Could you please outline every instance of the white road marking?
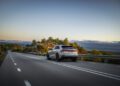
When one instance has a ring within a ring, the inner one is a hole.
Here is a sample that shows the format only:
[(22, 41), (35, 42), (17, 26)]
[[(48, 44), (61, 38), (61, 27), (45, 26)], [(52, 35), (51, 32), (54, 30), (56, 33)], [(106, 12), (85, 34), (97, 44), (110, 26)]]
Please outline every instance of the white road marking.
[(14, 59), (11, 57), (12, 62), (14, 62)]
[(42, 56), (37, 57), (35, 56), (30, 56), (19, 53), (16, 53), (16, 54), (26, 57), (33, 59), (40, 60), (44, 59), (44, 55), (43, 58), (38, 58)]
[(19, 68), (16, 69), (18, 70), (16, 71), (21, 72), (21, 69)]
[(10, 57), (13, 63), (15, 62), (12, 56), (9, 54)]
[(94, 74), (102, 76), (113, 79), (118, 80), (120, 80), (120, 76), (118, 75), (116, 75), (108, 73), (98, 71), (94, 70), (81, 67), (70, 65), (67, 64), (54, 62), (49, 61), (47, 61), (52, 63), (55, 64), (66, 67), (71, 68), (73, 69), (82, 71)]
[(24, 80), (25, 85), (27, 86), (31, 86), (30, 82), (28, 80)]
[(15, 66), (18, 64), (14, 63)]
[[(113, 79), (118, 80), (120, 80), (120, 76), (118, 75), (116, 75), (108, 73), (103, 72), (90, 69), (76, 66), (70, 65), (67, 64), (54, 62), (48, 61), (48, 62), (62, 66), (70, 68), (77, 70), (86, 72), (98, 75), (102, 76)], [(29, 56), (21, 54), (18, 55), (20, 55), (31, 58), (32, 58), (36, 59), (32, 56)]]

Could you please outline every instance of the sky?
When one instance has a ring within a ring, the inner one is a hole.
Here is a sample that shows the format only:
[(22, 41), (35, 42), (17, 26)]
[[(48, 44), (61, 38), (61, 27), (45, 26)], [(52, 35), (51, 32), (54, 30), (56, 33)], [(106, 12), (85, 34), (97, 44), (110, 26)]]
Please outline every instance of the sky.
[(0, 39), (3, 40), (23, 40), (30, 41), (34, 39), (39, 40), (43, 38), (47, 38), (47, 37), (51, 36), (54, 38), (58, 38), (63, 39), (67, 37), (70, 40), (88, 40), (109, 41), (120, 41), (120, 1), (118, 0), (0, 0)]

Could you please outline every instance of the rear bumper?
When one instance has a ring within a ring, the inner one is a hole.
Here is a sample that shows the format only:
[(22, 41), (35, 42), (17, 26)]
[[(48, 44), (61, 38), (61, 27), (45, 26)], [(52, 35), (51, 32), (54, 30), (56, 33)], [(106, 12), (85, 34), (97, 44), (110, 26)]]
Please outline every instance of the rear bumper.
[(78, 55), (62, 55), (61, 58), (78, 58)]

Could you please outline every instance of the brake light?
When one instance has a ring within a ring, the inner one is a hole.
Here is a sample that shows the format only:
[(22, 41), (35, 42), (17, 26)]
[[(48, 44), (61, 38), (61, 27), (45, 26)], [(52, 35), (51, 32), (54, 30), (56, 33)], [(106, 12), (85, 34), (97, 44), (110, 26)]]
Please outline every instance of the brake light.
[(61, 52), (77, 52), (77, 50), (61, 50)]

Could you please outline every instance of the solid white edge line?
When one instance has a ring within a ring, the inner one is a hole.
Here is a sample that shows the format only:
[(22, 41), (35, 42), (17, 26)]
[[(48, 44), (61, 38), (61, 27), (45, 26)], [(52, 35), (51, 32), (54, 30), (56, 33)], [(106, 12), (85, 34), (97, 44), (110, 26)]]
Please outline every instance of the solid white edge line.
[[(98, 73), (101, 74), (108, 75), (116, 77), (120, 77), (120, 76), (112, 74), (99, 71), (89, 69), (81, 67), (69, 65), (71, 67), (76, 68), (80, 69), (78, 68), (85, 70)], [(62, 64), (65, 65), (66, 67), (66, 64)], [(68, 66), (68, 65), (67, 64), (67, 66)]]
[[(95, 71), (95, 70), (91, 70), (92, 69), (82, 68), (82, 67), (72, 66), (72, 65), (68, 65), (68, 64), (61, 64), (61, 63), (51, 62), (51, 63), (53, 63), (53, 64), (57, 64), (57, 65), (64, 66), (64, 67), (68, 67), (68, 68), (76, 69), (76, 70), (84, 71), (84, 72), (92, 73), (92, 74), (96, 74), (97, 75), (103, 76), (108, 78), (111, 78), (116, 80), (120, 80), (120, 78), (117, 77), (120, 77), (120, 76), (117, 75), (114, 75), (114, 74), (104, 73), (105, 72)], [(50, 61), (49, 61), (50, 62)]]
[(31, 86), (30, 82), (28, 80), (24, 80), (25, 86)]
[(16, 71), (21, 72), (21, 69), (19, 68), (16, 69), (18, 70)]
[(102, 73), (92, 70), (88, 70), (80, 68), (69, 66), (63, 65), (66, 67), (67, 67), (78, 70), (90, 73), (102, 76), (114, 79), (119, 80), (120, 80), (120, 78), (117, 78), (120, 76), (115, 75), (117, 76), (114, 76)]

